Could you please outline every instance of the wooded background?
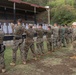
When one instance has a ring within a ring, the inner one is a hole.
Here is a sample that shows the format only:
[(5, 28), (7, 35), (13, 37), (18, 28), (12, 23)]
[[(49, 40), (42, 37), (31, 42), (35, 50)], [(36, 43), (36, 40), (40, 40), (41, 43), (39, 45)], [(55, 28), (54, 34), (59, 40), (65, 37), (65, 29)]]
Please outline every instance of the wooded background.
[[(67, 24), (71, 25), (72, 22), (76, 21), (76, 0), (22, 0), (24, 1), (35, 4), (42, 6), (44, 6), (49, 5), (51, 10), (50, 12), (51, 14), (50, 19), (51, 17), (50, 21), (51, 19), (51, 23), (55, 23), (56, 22), (60, 24)], [(44, 16), (44, 18), (45, 18), (45, 17)]]

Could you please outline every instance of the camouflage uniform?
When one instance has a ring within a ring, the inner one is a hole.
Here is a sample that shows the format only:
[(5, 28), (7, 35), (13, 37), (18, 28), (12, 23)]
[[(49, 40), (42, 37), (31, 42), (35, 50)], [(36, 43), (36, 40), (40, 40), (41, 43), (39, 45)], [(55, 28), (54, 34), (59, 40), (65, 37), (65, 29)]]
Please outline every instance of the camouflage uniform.
[(52, 31), (51, 30), (47, 30), (46, 32), (47, 44), (48, 51), (54, 50), (52, 48), (52, 38), (51, 40)]
[(68, 37), (69, 33), (68, 35), (69, 31), (69, 28), (67, 27), (65, 27), (65, 36), (66, 44), (69, 44), (69, 35)]
[(73, 31), (72, 27), (69, 27), (69, 34), (68, 35), (71, 42), (73, 41), (72, 35)]
[(0, 31), (0, 70), (3, 69), (5, 69), (5, 65), (4, 56), (4, 48), (3, 41), (4, 33), (1, 29)]
[(14, 27), (15, 32), (14, 32), (13, 45), (13, 49), (12, 47), (13, 53), (13, 63), (17, 62), (16, 61), (16, 56), (18, 48), (20, 49), (20, 52), (22, 61), (25, 61), (23, 57), (23, 43), (22, 34), (24, 33), (24, 29), (22, 25), (17, 25), (19, 26)]
[(37, 29), (35, 29), (37, 34), (37, 40), (36, 44), (38, 53), (41, 54), (41, 53), (44, 54), (43, 49), (44, 51), (43, 44), (43, 36), (45, 31), (43, 30), (45, 29), (39, 28)]
[(26, 30), (25, 29), (26, 37), (24, 45), (24, 49), (25, 53), (24, 55), (25, 61), (26, 61), (29, 49), (30, 48), (33, 54), (33, 57), (37, 56), (35, 54), (35, 53), (34, 40), (33, 39), (35, 31), (31, 28), (30, 28)]
[(66, 46), (65, 41), (65, 27), (61, 26), (59, 30), (59, 32), (60, 44), (61, 46), (63, 43), (63, 46)]
[(73, 28), (73, 36), (72, 34), (73, 40), (73, 48), (76, 49), (76, 28)]
[(53, 32), (54, 44), (55, 49), (58, 45), (59, 33), (59, 28), (57, 26), (53, 28)]

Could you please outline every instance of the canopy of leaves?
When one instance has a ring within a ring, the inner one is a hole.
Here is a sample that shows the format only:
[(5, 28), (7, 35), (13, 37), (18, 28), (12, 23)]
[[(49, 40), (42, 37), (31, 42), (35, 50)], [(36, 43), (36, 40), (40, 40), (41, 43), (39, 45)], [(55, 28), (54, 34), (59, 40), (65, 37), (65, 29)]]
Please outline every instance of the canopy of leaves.
[(76, 12), (75, 14), (76, 10), (76, 0), (23, 0), (25, 1), (36, 4), (43, 6), (49, 5), (51, 10), (50, 14), (51, 13), (50, 19), (51, 17), (51, 23), (52, 23), (56, 22), (60, 24), (71, 23), (76, 20)]

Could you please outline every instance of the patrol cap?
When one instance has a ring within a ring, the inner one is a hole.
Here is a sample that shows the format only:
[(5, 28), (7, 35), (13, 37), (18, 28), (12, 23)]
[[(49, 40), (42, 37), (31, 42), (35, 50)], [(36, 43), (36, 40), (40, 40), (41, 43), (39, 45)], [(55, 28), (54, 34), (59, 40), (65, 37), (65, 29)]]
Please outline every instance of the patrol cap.
[(73, 22), (72, 25), (75, 26), (76, 26), (76, 22)]

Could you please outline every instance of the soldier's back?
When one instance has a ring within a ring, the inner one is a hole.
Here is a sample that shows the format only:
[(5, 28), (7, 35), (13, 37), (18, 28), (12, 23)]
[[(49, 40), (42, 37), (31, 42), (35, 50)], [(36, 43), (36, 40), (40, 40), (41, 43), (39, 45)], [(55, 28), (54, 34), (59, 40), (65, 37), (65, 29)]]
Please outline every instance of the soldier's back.
[(51, 38), (52, 32), (51, 30), (47, 30), (46, 38), (47, 36), (47, 38)]
[(45, 31), (41, 28), (42, 29), (37, 29), (37, 37), (39, 38), (43, 38), (44, 32)]
[(26, 30), (25, 29), (26, 37), (26, 38), (31, 39), (33, 39), (35, 31), (31, 28), (30, 28)]
[(22, 36), (22, 35), (24, 32), (24, 27), (22, 26), (16, 26), (15, 29), (14, 35), (18, 36)]
[(53, 34), (54, 36), (58, 36), (59, 32), (59, 28), (58, 27), (54, 27), (53, 30)]

